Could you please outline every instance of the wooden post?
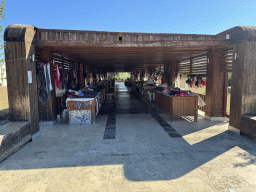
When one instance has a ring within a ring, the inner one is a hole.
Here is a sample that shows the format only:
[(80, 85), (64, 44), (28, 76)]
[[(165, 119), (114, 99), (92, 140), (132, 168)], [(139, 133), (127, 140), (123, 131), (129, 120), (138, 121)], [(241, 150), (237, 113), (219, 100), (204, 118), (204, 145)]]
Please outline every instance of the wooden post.
[(224, 76), (224, 72), (222, 73), (219, 72), (219, 68), (221, 60), (221, 53), (215, 52), (213, 51), (208, 53), (208, 56), (209, 62), (207, 65), (207, 73), (206, 78), (207, 76), (206, 85), (206, 93), (207, 97), (206, 98), (205, 117), (210, 120), (214, 121), (215, 120), (222, 121), (226, 120), (223, 114), (223, 107), (224, 109), (223, 100), (223, 96)]
[(234, 58), (232, 68), (231, 102), (230, 105), (230, 125), (235, 128), (240, 129), (242, 133), (247, 131), (243, 130), (243, 126), (240, 126), (241, 120), (241, 115), (249, 115), (256, 116), (256, 91), (255, 76), (256, 68), (255, 64), (256, 60), (256, 43), (249, 41), (241, 43), (234, 45), (233, 54), (234, 52)]
[(55, 79), (54, 65), (53, 60), (53, 56), (50, 51), (43, 50), (42, 55), (42, 57), (43, 61), (48, 62), (49, 62), (50, 66), (50, 72), (52, 88), (53, 88), (50, 92), (50, 98), (48, 99), (47, 108), (47, 118), (43, 117), (44, 118), (39, 120), (42, 121), (55, 121), (57, 118), (57, 113), (56, 96)]
[(9, 106), (9, 121), (31, 121), (31, 134), (33, 135), (39, 131), (39, 123), (38, 102), (37, 83), (36, 72), (36, 68), (35, 61), (31, 59), (35, 53), (35, 36), (36, 30), (33, 26), (23, 25), (9, 25), (5, 30), (4, 38), (5, 42), (5, 55), (6, 63), (7, 83)]
[(170, 74), (169, 83), (170, 87), (174, 87), (173, 85), (173, 81), (174, 83), (176, 78), (177, 78), (177, 62), (175, 61), (171, 61), (171, 67)]
[(82, 88), (85, 87), (85, 83), (84, 72), (84, 67), (83, 63), (80, 63), (80, 75), (81, 83), (80, 87)]
[(50, 121), (55, 121), (57, 118), (57, 107), (56, 102), (57, 104), (56, 95), (56, 87), (55, 76), (54, 67), (55, 63), (53, 63), (53, 56), (51, 52), (49, 55), (50, 71), (51, 77), (51, 81), (53, 89), (51, 92), (50, 105), (51, 118)]
[(165, 63), (164, 66), (164, 83), (167, 83), (169, 86), (170, 82), (170, 76), (169, 67), (169, 63)]

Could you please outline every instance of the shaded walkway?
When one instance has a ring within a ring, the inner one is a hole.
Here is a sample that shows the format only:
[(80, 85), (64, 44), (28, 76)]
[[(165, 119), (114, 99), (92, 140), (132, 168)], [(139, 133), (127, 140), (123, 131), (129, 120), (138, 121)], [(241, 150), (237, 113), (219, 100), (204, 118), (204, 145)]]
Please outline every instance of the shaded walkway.
[[(192, 191), (196, 192), (201, 191), (227, 191), (232, 188), (238, 191), (255, 191), (256, 185), (256, 143), (246, 138), (227, 131), (228, 123), (210, 122), (200, 118), (198, 122), (180, 121), (172, 122), (168, 115), (156, 110), (154, 106), (141, 100), (138, 95), (132, 93), (121, 84), (116, 84), (115, 99), (104, 104), (101, 111), (96, 120), (97, 124), (82, 126), (71, 126), (61, 123), (47, 127), (40, 127), (42, 134), (36, 141), (27, 144), (0, 164), (0, 191), (30, 191), (33, 187), (42, 191), (166, 191)], [(178, 133), (181, 137), (170, 136)]]

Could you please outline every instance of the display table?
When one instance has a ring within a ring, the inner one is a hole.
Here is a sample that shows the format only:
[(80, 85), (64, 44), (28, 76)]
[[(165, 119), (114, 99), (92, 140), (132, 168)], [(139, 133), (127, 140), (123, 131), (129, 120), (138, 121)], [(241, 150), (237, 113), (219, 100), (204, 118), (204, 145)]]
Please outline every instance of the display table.
[(96, 123), (96, 115), (97, 115), (104, 100), (104, 96), (102, 93), (98, 93), (96, 97), (92, 98), (69, 98), (66, 100), (68, 113), (69, 115), (69, 124), (72, 125), (94, 124)]
[(198, 95), (196, 94), (192, 94), (188, 96), (172, 96), (165, 94), (162, 93), (158, 91), (155, 91), (156, 103), (157, 107), (170, 114), (173, 120), (178, 119), (179, 119), (183, 116), (194, 116), (194, 121), (197, 121), (198, 113), (198, 107), (199, 109), (198, 102)]

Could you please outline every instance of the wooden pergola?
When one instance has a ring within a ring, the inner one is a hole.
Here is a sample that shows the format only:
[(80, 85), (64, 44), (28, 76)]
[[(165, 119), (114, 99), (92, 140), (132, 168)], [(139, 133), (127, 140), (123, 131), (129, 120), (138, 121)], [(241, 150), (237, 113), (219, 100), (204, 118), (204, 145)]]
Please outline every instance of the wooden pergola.
[[(77, 69), (81, 71), (81, 86), (84, 86), (84, 78), (82, 74), (85, 68), (90, 73), (97, 75), (104, 75), (108, 72), (132, 72), (136, 71), (144, 73), (150, 69), (164, 66), (164, 70), (165, 82), (171, 85), (176, 77), (178, 72), (193, 75), (201, 74), (205, 75), (207, 79), (206, 94), (205, 100), (206, 104), (205, 111), (206, 118), (210, 120), (224, 120), (225, 116), (224, 110), (225, 106), (226, 83), (227, 72), (232, 71), (232, 83), (230, 121), (230, 129), (250, 136), (256, 138), (256, 128), (249, 128), (243, 125), (247, 118), (242, 115), (256, 115), (255, 73), (256, 69), (256, 27), (235, 27), (216, 35), (174, 34), (142, 33), (111, 32), (99, 31), (55, 30), (57, 29), (42, 29), (26, 25), (9, 25), (6, 29), (4, 34), (5, 46), (5, 54), (7, 71), (8, 91), (10, 115), (10, 121), (17, 121), (26, 120), (31, 122), (31, 135), (36, 134), (39, 130), (39, 121), (53, 121), (57, 118), (55, 101), (56, 102), (53, 60), (59, 62), (62, 67), (73, 68)], [(51, 75), (53, 86), (51, 97), (45, 106), (41, 106), (44, 110), (43, 118), (40, 116), (38, 99), (36, 69), (35, 60), (40, 59), (51, 64)], [(32, 74), (32, 83), (28, 81), (30, 71)]]

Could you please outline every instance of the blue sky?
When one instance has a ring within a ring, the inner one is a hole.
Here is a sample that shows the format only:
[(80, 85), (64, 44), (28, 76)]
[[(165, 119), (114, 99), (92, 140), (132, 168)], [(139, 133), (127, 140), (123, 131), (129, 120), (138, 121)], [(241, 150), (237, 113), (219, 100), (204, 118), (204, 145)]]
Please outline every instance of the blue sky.
[(256, 0), (223, 0), (219, 1), (195, 0), (154, 0), (104, 0), (106, 1), (98, 0), (6, 0), (6, 7), (5, 20), (2, 22), (4, 29), (10, 24), (23, 24), (32, 25), (39, 28), (58, 29), (85, 30), (105, 31), (128, 32), (172, 33), (199, 34), (216, 34), (223, 31), (238, 25), (252, 26), (256, 26)]

